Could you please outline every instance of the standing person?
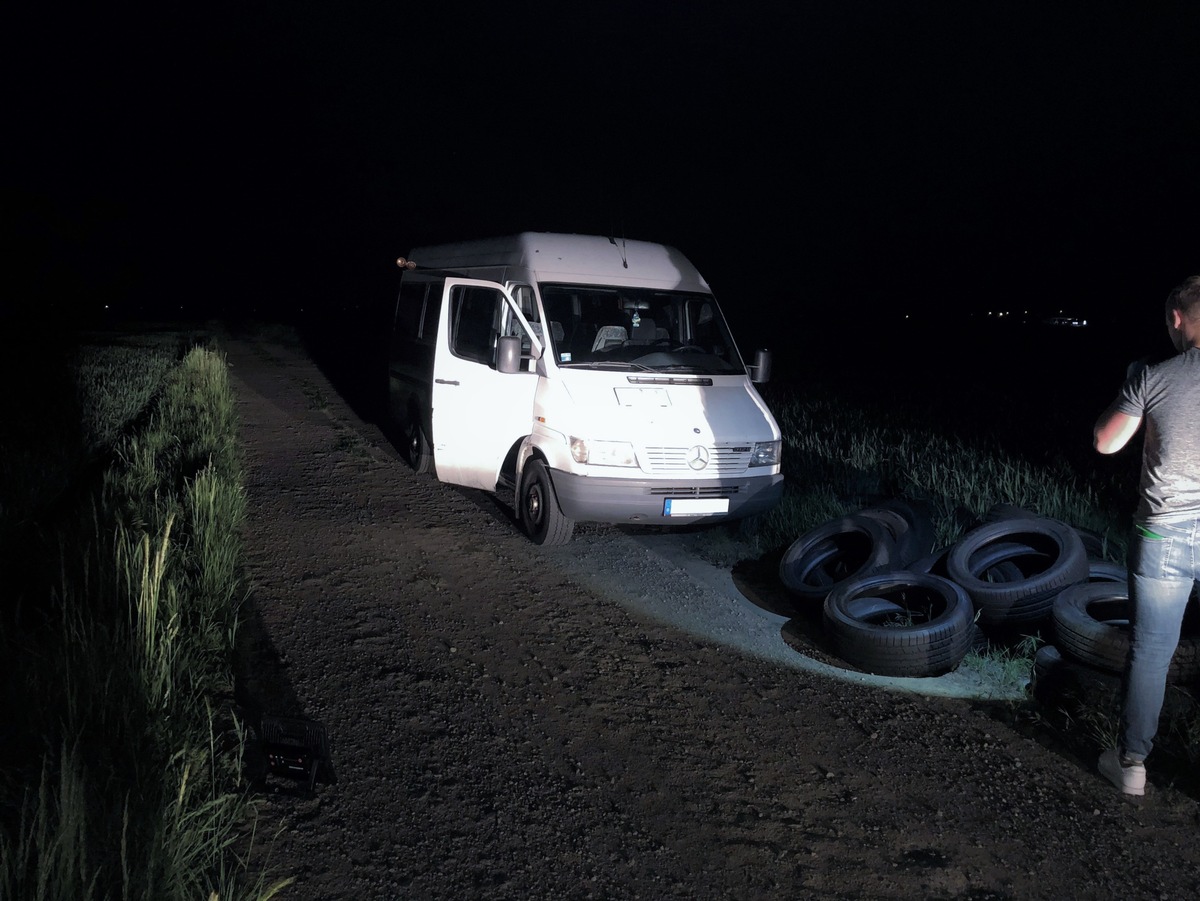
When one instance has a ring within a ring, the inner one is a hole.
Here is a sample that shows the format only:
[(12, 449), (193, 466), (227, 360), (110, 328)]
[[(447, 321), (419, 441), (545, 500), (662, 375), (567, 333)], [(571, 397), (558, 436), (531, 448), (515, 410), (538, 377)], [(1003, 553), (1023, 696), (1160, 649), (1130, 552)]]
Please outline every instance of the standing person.
[(1128, 557), (1132, 636), (1130, 656), (1124, 676), (1119, 747), (1102, 752), (1098, 765), (1099, 771), (1126, 795), (1144, 795), (1146, 780), (1145, 760), (1151, 750), (1165, 696), (1167, 672), (1180, 637), (1182, 617), (1195, 583), (1200, 577), (1200, 276), (1192, 276), (1172, 291), (1166, 302), (1166, 327), (1178, 355), (1148, 368), (1134, 363), (1117, 398), (1094, 426), (1094, 446), (1102, 454), (1112, 454), (1124, 447), (1144, 422), (1145, 428), (1138, 499)]

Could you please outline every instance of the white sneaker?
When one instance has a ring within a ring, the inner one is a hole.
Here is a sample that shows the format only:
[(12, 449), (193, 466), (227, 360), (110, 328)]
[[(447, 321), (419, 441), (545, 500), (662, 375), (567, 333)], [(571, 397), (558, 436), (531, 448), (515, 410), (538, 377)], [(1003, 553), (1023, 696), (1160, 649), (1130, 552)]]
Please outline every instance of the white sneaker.
[(1141, 796), (1145, 794), (1146, 776), (1146, 768), (1142, 762), (1123, 760), (1116, 748), (1110, 748), (1101, 754), (1098, 763), (1099, 772), (1124, 793), (1130, 795)]

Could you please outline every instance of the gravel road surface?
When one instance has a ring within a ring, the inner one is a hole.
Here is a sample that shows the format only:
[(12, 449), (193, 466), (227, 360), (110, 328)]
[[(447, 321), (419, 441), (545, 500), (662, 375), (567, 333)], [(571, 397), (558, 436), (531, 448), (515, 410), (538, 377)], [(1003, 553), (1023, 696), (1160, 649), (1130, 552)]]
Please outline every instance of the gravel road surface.
[(314, 788), (273, 775), (266, 780), (257, 841), (272, 871), (297, 880), (281, 897), (302, 899), (823, 898), (1195, 898), (1200, 879), (1198, 799), (1158, 782), (1143, 800), (1124, 799), (1095, 774), (1094, 766), (1009, 725), (1002, 700), (983, 701), (970, 679), (876, 680), (810, 653), (765, 584), (703, 559), (699, 533), (637, 533), (610, 526), (581, 526), (568, 547), (539, 549), (521, 534), (502, 500), (414, 474), (377, 426), (359, 417), (298, 342), (281, 335), (225, 334), (217, 342), (227, 358), (243, 429), (250, 514), (245, 528), (251, 589), (238, 689), (248, 717), (306, 717), (325, 727), (332, 763)]

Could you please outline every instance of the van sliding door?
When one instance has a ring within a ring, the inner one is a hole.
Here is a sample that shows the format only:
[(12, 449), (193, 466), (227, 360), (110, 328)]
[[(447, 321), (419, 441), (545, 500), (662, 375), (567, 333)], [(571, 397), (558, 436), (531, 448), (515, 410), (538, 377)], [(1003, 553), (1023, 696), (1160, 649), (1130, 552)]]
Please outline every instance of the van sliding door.
[(439, 480), (490, 491), (495, 489), (502, 464), (511, 446), (529, 433), (538, 376), (533, 372), (500, 373), (496, 360), (497, 338), (511, 328), (515, 315), (515, 307), (500, 285), (488, 281), (450, 278), (445, 279), (432, 391), (432, 438), (437, 472)]

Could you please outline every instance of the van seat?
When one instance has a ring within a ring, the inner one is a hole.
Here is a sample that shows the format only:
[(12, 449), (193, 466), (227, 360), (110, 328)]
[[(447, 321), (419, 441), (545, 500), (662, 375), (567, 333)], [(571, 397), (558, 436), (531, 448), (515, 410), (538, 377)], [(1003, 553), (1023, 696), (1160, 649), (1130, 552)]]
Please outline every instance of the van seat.
[(593, 351), (603, 350), (625, 342), (628, 336), (625, 327), (616, 325), (607, 325), (599, 328), (592, 346)]
[(656, 339), (656, 325), (654, 320), (646, 317), (641, 317), (639, 321), (633, 327), (630, 339), (631, 344), (645, 345), (653, 343)]

